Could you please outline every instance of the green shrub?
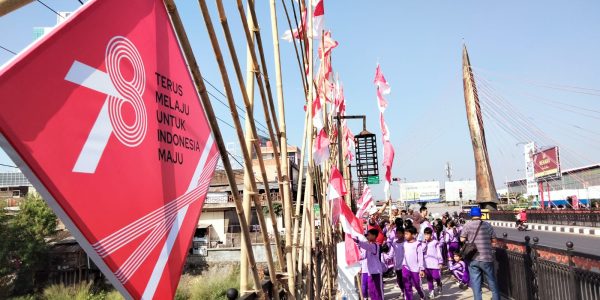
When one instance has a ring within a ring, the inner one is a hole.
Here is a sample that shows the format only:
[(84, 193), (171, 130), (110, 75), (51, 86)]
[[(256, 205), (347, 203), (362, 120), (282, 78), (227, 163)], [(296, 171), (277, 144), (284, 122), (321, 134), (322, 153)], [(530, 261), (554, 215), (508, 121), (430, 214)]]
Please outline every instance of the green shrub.
[(183, 275), (180, 281), (175, 298), (178, 300), (201, 300), (205, 299), (226, 300), (226, 291), (230, 288), (234, 288), (239, 289), (239, 266), (229, 272), (225, 272), (216, 274), (209, 274), (198, 276)]

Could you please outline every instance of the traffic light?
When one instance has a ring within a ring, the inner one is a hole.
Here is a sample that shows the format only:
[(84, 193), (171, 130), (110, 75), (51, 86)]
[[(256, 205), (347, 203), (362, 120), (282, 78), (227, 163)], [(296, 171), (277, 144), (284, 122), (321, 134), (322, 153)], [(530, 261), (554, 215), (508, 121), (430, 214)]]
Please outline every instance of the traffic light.
[(463, 194), (462, 189), (459, 189), (459, 198), (463, 199), (461, 198), (463, 198)]

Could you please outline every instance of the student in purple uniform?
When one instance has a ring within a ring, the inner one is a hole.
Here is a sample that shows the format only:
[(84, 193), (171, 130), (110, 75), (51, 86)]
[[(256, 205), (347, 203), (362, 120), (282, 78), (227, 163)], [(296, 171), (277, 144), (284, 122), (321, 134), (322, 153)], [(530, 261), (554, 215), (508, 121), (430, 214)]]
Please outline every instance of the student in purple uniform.
[[(393, 249), (394, 257), (394, 268), (396, 277), (396, 281), (400, 289), (404, 290), (405, 287), (402, 272), (402, 266), (404, 259), (404, 236), (405, 230), (401, 227), (396, 227), (396, 236), (395, 240), (391, 244), (391, 249)], [(403, 296), (403, 292), (401, 292), (400, 298), (404, 297)]]
[(450, 221), (447, 229), (445, 230), (446, 234), (446, 240), (448, 251), (448, 261), (449, 265), (452, 265), (453, 260), (452, 259), (453, 254), (460, 249), (460, 245), (459, 241), (460, 237), (460, 231), (458, 230), (456, 222), (454, 220)]
[(467, 266), (465, 262), (463, 261), (459, 251), (455, 251), (453, 255), (453, 262), (449, 269), (459, 284), (459, 288), (464, 289), (462, 290), (468, 289), (469, 285), (469, 274)]
[(366, 256), (366, 252), (363, 248), (359, 248), (360, 253), (361, 273), (361, 288), (363, 299), (368, 299), (369, 296), (368, 292), (368, 288), (369, 276), (367, 262)]
[[(430, 228), (425, 228), (424, 233), (424, 260), (425, 268), (424, 273), (427, 280), (429, 291), (429, 298), (431, 299), (442, 293), (441, 269), (443, 265), (443, 257), (441, 251), (441, 246), (438, 241), (433, 239), (433, 230)], [(438, 287), (434, 290), (434, 281)]]
[(382, 280), (383, 266), (381, 262), (381, 247), (376, 242), (376, 240), (379, 235), (379, 230), (375, 229), (370, 229), (367, 233), (367, 238), (368, 242), (359, 241), (357, 238), (355, 241), (359, 247), (366, 251), (366, 260), (368, 272), (369, 273), (368, 288), (369, 299), (374, 300), (383, 300), (383, 282)]
[(406, 300), (413, 300), (413, 285), (422, 299), (425, 299), (425, 295), (421, 287), (419, 276), (424, 276), (424, 260), (422, 243), (416, 241), (417, 229), (414, 227), (405, 228), (404, 258), (402, 266), (402, 272), (404, 283), (404, 292)]
[(427, 207), (423, 206), (420, 209), (420, 225), (418, 230), (419, 234), (417, 237), (417, 241), (422, 242), (423, 240), (424, 234), (424, 229), (427, 228), (432, 228), (432, 226), (430, 222), (429, 221), (429, 215)]

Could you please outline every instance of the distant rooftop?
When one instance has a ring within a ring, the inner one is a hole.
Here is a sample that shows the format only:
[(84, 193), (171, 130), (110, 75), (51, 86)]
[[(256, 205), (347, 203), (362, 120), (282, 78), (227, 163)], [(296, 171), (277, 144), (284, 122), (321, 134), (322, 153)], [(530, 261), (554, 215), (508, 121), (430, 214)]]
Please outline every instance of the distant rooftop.
[(7, 172), (5, 173), (0, 173), (0, 188), (6, 187), (27, 186), (32, 186), (32, 185), (22, 172)]

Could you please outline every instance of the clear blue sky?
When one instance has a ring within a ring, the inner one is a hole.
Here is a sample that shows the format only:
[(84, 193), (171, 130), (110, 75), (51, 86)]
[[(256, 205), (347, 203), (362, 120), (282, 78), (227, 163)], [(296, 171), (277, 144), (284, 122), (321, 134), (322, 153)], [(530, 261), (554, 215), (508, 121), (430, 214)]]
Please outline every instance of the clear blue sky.
[[(376, 63), (380, 63), (392, 89), (386, 114), (396, 152), (396, 159), (393, 175), (410, 181), (444, 179), (444, 164), (448, 161), (453, 165), (455, 179), (474, 178), (474, 165), (464, 108), (461, 67), (461, 49), (463, 41), (468, 45), (472, 63), (482, 83), (482, 108), (494, 114), (493, 107), (499, 96), (511, 105), (510, 111), (535, 124), (543, 133), (522, 127), (519, 122), (503, 122), (501, 118), (484, 116), (490, 156), (497, 185), (502, 186), (506, 180), (523, 177), (522, 146), (515, 146), (524, 139), (513, 132), (531, 132), (541, 146), (560, 145), (565, 169), (600, 162), (600, 17), (600, 1), (429, 1), (357, 1), (325, 0), (326, 25), (341, 44), (333, 53), (333, 67), (344, 84), (349, 114), (367, 114), (369, 131), (379, 133), (373, 77)], [(32, 27), (37, 26), (53, 26), (57, 16), (36, 2), (0, 19), (0, 45), (18, 53), (32, 41)], [(222, 84), (197, 1), (176, 1), (204, 76), (222, 90)], [(300, 144), (304, 101), (292, 45), (282, 40), (281, 45), (289, 141), (296, 145)], [(272, 49), (268, 0), (256, 1), (267, 57), (271, 57)], [(245, 54), (243, 34), (234, 1), (224, 0), (239, 54)], [(77, 0), (45, 0), (48, 5), (59, 11), (72, 11), (80, 6)], [(222, 119), (231, 120), (225, 107), (215, 101), (216, 112)], [(275, 1), (279, 9), (280, 36), (287, 27), (279, 1)], [(237, 141), (231, 129), (221, 124), (227, 141)], [(208, 0), (214, 23), (218, 20), (214, 2)], [(0, 64), (14, 56), (0, 49)], [(4, 153), (0, 153), (0, 163), (12, 164)], [(360, 131), (360, 121), (350, 124), (355, 133)], [(574, 90), (563, 86), (585, 87), (596, 90)], [(514, 130), (511, 134), (501, 130), (508, 123)], [(270, 74), (274, 77), (273, 65), (270, 60)], [(216, 23), (217, 32), (222, 36), (220, 25)], [(236, 100), (241, 103), (238, 92)]]

